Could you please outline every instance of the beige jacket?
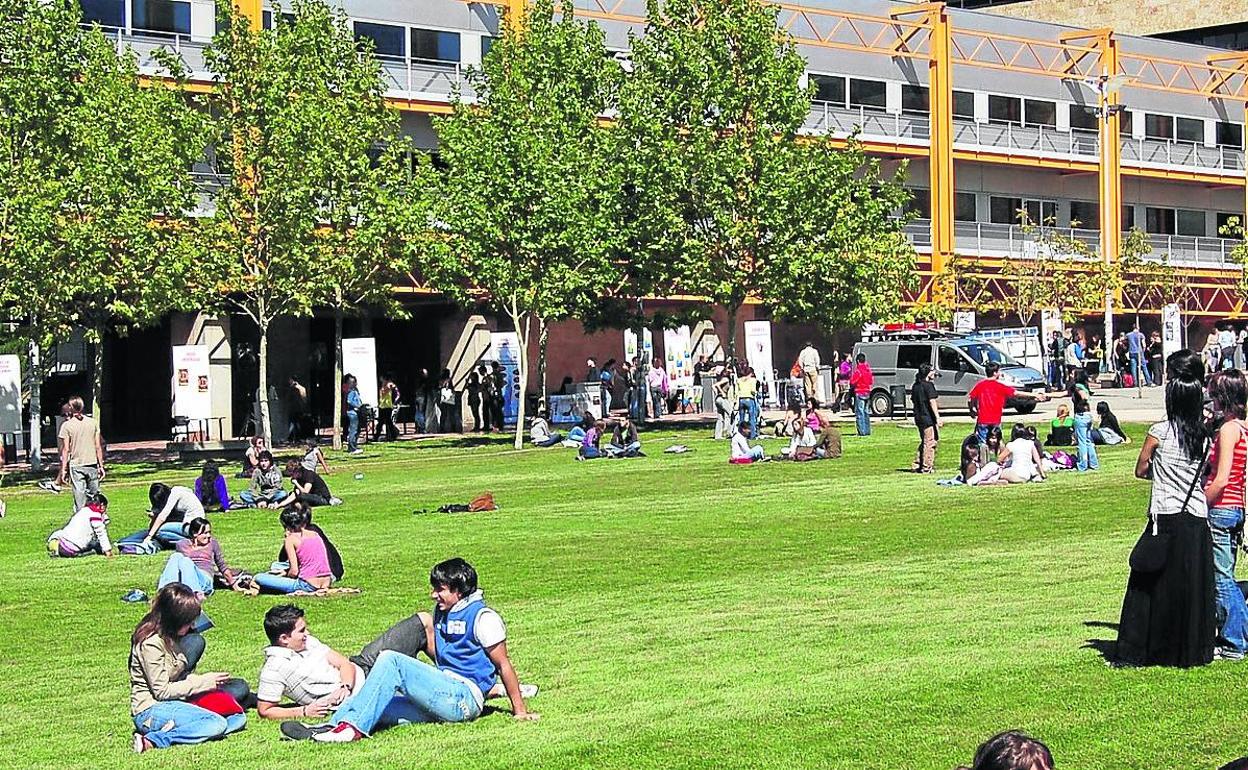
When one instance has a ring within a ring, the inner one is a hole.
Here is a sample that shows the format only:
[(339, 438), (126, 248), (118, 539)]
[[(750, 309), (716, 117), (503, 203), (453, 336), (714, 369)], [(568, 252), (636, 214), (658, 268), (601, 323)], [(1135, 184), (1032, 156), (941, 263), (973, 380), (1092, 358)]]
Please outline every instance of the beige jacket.
[(131, 714), (137, 715), (160, 701), (180, 700), (214, 689), (213, 681), (204, 674), (186, 674), (187, 660), (180, 649), (171, 652), (158, 634), (154, 634), (138, 644), (133, 646), (129, 658), (129, 670), (131, 689)]

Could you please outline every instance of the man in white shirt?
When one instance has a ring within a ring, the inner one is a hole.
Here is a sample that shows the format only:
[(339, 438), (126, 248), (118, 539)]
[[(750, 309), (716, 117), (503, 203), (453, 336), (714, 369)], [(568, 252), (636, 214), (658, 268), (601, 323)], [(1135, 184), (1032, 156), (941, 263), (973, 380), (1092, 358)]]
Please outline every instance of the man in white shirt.
[(821, 364), (819, 353), (809, 341), (800, 352), (798, 358), (798, 364), (802, 374), (804, 391), (807, 398), (819, 399), (817, 388), (818, 369)]
[(731, 460), (735, 462), (756, 462), (765, 459), (765, 451), (760, 445), (749, 445), (750, 429), (748, 422), (744, 422), (739, 425), (738, 430), (731, 439)]

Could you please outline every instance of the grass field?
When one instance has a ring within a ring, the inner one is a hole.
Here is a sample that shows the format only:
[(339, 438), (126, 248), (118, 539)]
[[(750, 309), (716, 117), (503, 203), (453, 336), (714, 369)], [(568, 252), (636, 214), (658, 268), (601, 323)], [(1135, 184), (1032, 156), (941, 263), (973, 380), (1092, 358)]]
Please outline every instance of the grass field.
[[(0, 530), (0, 767), (431, 768), (856, 768), (944, 770), (969, 760), (979, 741), (1000, 729), (1020, 727), (1048, 741), (1061, 769), (1210, 768), (1248, 752), (1246, 664), (1219, 663), (1196, 671), (1110, 669), (1096, 647), (1114, 639), (1130, 546), (1141, 527), (1148, 488), (1129, 474), (1137, 446), (1109, 448), (1097, 474), (1062, 473), (1046, 483), (1005, 488), (947, 489), (908, 473), (914, 430), (879, 426), (871, 439), (846, 438), (846, 457), (834, 462), (729, 467), (725, 447), (688, 431), (645, 434), (649, 458), (575, 464), (569, 450), (527, 450), (414, 442), (374, 449), (358, 461), (332, 457), (331, 487), (348, 502), (315, 517), (344, 552), (348, 578), (363, 594), (302, 601), (316, 636), (349, 654), (398, 617), (429, 606), (427, 569), (440, 559), (460, 554), (477, 566), (487, 598), (507, 619), (512, 658), (522, 679), (543, 688), (531, 705), (543, 719), (522, 725), (497, 712), (469, 725), (400, 727), (350, 747), (280, 742), (276, 725), (253, 717), (245, 731), (218, 743), (132, 756), (126, 664), (128, 636), (144, 609), (118, 600), (129, 587), (153, 588), (164, 558), (49, 560), (42, 541), (69, 514), (70, 497), (7, 486), (8, 515)], [(259, 620), (278, 599), (225, 593), (211, 597), (206, 607), (216, 623), (201, 670), (227, 670), (255, 684), (265, 642)], [(271, 512), (241, 511), (213, 517), (229, 561), (256, 571), (270, 562), (282, 535)], [(146, 485), (155, 479), (186, 483), (196, 472), (190, 468), (117, 467), (105, 483), (115, 538), (144, 525)], [(482, 490), (493, 490), (503, 510), (479, 515), (413, 515), (412, 510), (467, 500)], [(950, 428), (939, 459), (948, 476), (963, 428)], [(657, 451), (677, 439), (696, 449), (681, 457)]]

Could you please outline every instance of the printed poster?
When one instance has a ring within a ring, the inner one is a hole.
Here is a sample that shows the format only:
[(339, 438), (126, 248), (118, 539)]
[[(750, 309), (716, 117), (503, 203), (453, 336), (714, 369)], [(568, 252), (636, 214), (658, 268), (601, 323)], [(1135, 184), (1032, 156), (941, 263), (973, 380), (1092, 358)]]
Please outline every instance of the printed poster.
[(772, 394), (776, 393), (772, 352), (772, 344), (771, 325), (769, 321), (745, 321), (744, 326), (744, 340), (747, 365), (753, 368), (759, 381), (769, 383), (768, 392)]
[(682, 326), (674, 330), (664, 330), (665, 367), (668, 373), (669, 379), (673, 388), (687, 388), (693, 386), (692, 355), (690, 348), (691, 339), (689, 326)]
[(1180, 307), (1176, 304), (1168, 304), (1162, 307), (1162, 330), (1163, 360), (1183, 347), (1183, 328)]
[(347, 373), (356, 377), (361, 400), (366, 405), (376, 407), (379, 402), (379, 385), (376, 360), (375, 339), (370, 337), (344, 338), (342, 342), (342, 357), (344, 380)]
[(19, 355), (0, 355), (0, 433), (21, 433), (22, 405), (21, 401), (22, 389), (21, 368)]
[[(637, 336), (635, 330), (631, 329), (624, 329), (624, 351), (625, 361), (634, 362), (637, 356)], [(652, 362), (654, 355), (653, 335), (650, 329), (644, 329), (644, 352), (643, 350), (644, 361), (647, 367)]]
[(173, 369), (173, 393), (172, 416), (184, 416), (193, 420), (205, 420), (212, 417), (212, 411), (210, 385), (210, 345), (173, 345), (172, 349)]
[(482, 358), (487, 361), (498, 361), (505, 374), (503, 393), (504, 403), (504, 423), (514, 424), (518, 418), (519, 398), (519, 343), (517, 334), (513, 332), (491, 332), (491, 346)]

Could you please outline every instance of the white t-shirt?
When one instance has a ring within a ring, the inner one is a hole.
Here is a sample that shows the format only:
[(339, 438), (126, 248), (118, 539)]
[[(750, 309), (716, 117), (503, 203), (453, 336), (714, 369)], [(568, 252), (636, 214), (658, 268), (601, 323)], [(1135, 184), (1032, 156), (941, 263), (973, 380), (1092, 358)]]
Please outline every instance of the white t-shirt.
[(1032, 454), (1035, 448), (1034, 442), (1030, 438), (1021, 437), (1008, 443), (1007, 447), (1010, 451), (1010, 467), (1016, 474), (1028, 478), (1033, 478), (1038, 475), (1037, 469)]
[(748, 438), (742, 432), (737, 432), (732, 436), (731, 443), (731, 457), (734, 459), (743, 459), (750, 456), (750, 448)]
[(532, 423), (530, 430), (530, 438), (534, 443), (547, 441), (550, 437), (549, 423), (543, 418), (535, 418)]
[(1220, 347), (1224, 348), (1233, 347), (1235, 343), (1235, 333), (1229, 330), (1223, 330), (1218, 333), (1217, 341)]
[[(258, 700), (280, 704), (285, 696), (299, 705), (305, 705), (332, 692), (343, 684), (340, 671), (328, 661), (329, 648), (309, 633), (304, 651), (298, 652), (276, 645), (265, 648), (266, 659), (260, 672), (256, 695)], [(357, 691), (366, 678), (363, 670), (356, 664), (356, 677), (354, 687)]]

